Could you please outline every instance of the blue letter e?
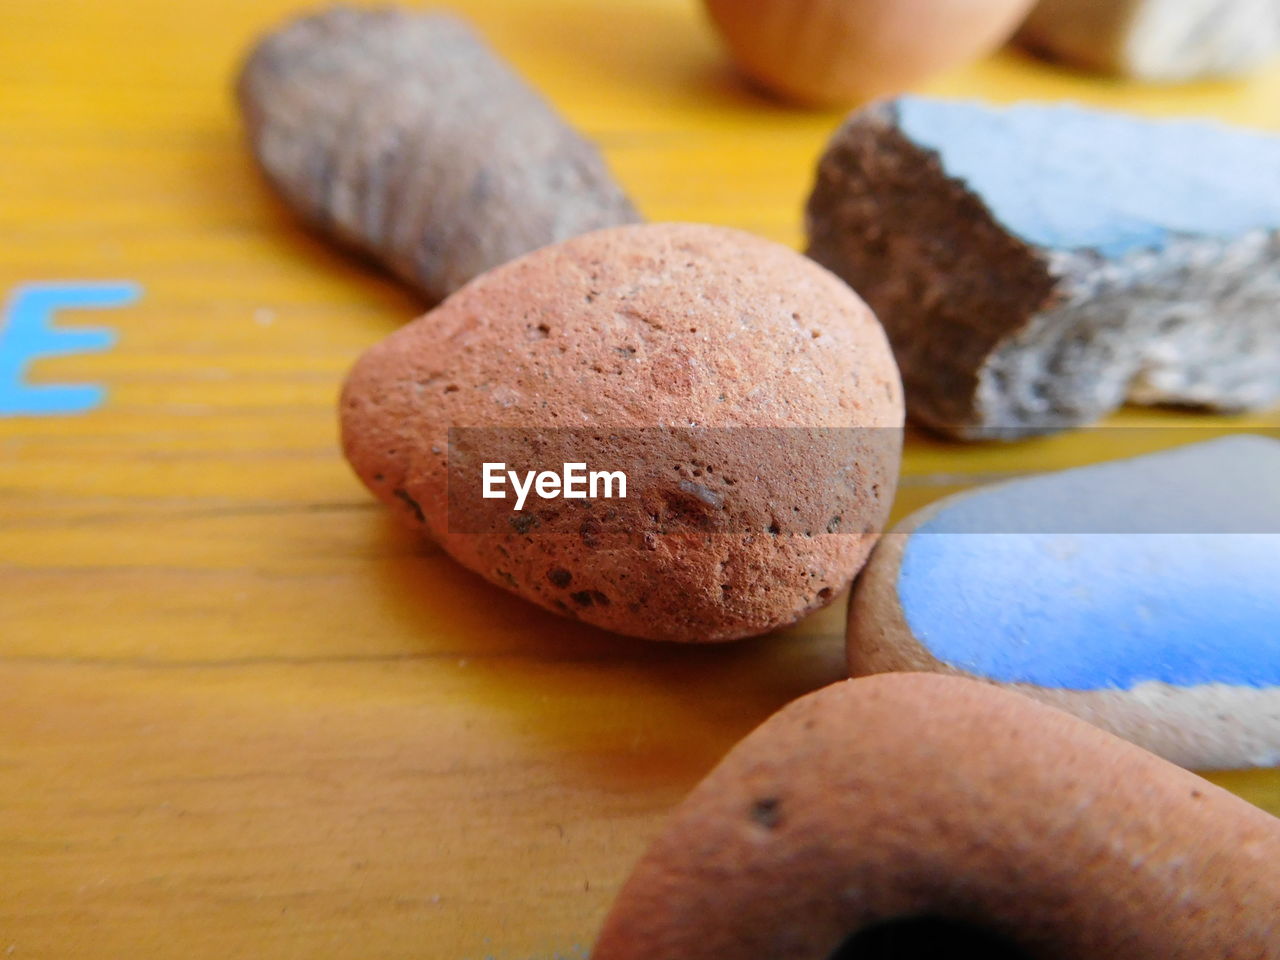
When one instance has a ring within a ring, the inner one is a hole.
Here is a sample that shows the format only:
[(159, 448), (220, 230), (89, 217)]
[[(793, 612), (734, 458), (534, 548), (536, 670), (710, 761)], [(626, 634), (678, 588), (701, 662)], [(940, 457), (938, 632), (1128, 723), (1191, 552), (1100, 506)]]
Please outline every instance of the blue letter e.
[(140, 290), (136, 284), (124, 282), (104, 283), (74, 283), (24, 284), (13, 292), (6, 309), (6, 321), (0, 332), (0, 415), (79, 413), (93, 409), (103, 402), (105, 389), (97, 385), (31, 385), (24, 381), (27, 365), (35, 358), (105, 350), (114, 344), (116, 337), (112, 330), (85, 328), (59, 329), (53, 325), (53, 314), (60, 309), (100, 308), (126, 306), (138, 300)]

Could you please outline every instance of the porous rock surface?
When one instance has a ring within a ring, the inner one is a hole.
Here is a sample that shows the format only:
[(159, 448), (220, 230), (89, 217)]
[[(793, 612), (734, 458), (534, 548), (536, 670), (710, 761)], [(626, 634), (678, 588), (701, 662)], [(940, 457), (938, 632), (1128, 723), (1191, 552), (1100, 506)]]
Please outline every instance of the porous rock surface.
[[(861, 566), (885, 521), (896, 484), (903, 414), (900, 381), (882, 330), (868, 307), (838, 279), (792, 250), (738, 231), (698, 225), (661, 224), (605, 229), (538, 251), (479, 277), (439, 307), (365, 352), (348, 377), (341, 404), (344, 451), (362, 480), (410, 524), (435, 539), (465, 566), (544, 607), (621, 633), (677, 641), (716, 641), (756, 635), (793, 621), (839, 594)], [(557, 470), (563, 460), (628, 473), (628, 498), (604, 501), (533, 500), (517, 514), (509, 500), (478, 500), (481, 461)], [(493, 428), (484, 443), (450, 455), (450, 428)]]

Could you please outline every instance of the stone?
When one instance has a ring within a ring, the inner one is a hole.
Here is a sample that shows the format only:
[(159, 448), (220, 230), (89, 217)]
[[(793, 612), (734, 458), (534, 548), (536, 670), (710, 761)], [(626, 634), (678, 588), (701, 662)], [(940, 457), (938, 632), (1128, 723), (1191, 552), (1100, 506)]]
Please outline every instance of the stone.
[[(432, 538), (466, 567), (549, 610), (620, 633), (683, 642), (719, 641), (763, 634), (832, 602), (861, 568), (888, 516), (897, 478), (904, 417), (900, 381), (883, 331), (869, 309), (845, 284), (795, 251), (737, 230), (688, 224), (656, 224), (601, 230), (537, 251), (476, 278), (434, 310), (367, 350), (349, 374), (341, 402), (343, 449), (362, 481), (408, 525)], [(621, 472), (628, 478), (626, 499), (530, 498), (520, 511), (512, 499), (480, 499), (483, 463), (501, 463), (508, 477), (559, 472), (572, 461), (590, 472)]]
[(955, 495), (912, 515), (883, 539), (858, 584), (850, 609), (847, 656), (854, 676), (890, 671), (937, 670), (1004, 685), (1076, 714), (1183, 766), (1202, 770), (1280, 764), (1280, 440), (1242, 434), (1154, 454), (1021, 479)]
[(910, 416), (936, 431), (962, 439), (1011, 439), (1093, 423), (1127, 401), (1237, 411), (1267, 408), (1280, 398), (1280, 182), (1271, 172), (1280, 165), (1280, 137), (1196, 121), (1154, 121), (1066, 105), (1023, 104), (1001, 109), (977, 103), (903, 98), (853, 113), (828, 144), (808, 206), (809, 255), (851, 284), (875, 310), (888, 331), (904, 378)]
[[(1280, 958), (1280, 821), (1220, 788), (1060, 711), (986, 684), (933, 674), (894, 674), (840, 682), (789, 704), (738, 744), (677, 808), (623, 886), (592, 952), (593, 960), (824, 960), (888, 956), (981, 957), (1002, 960), (1122, 957), (1131, 960), (1252, 960)], [(933, 947), (916, 953), (902, 948), (909, 942)], [(889, 933), (898, 949), (879, 951)]]
[(1018, 33), (1019, 43), (1037, 53), (1073, 66), (1154, 82), (1179, 82), (1197, 79), (1239, 76), (1256, 70), (1280, 52), (1280, 3), (1275, 0), (1040, 0)]
[(258, 40), (246, 58), (237, 80), (237, 95), (251, 147), (263, 171), (284, 200), (309, 224), (337, 242), (366, 254), (437, 302), (478, 274), (538, 247), (599, 228), (638, 221), (641, 217), (609, 171), (596, 146), (571, 127), (493, 51), (465, 20), (450, 13), (335, 6), (295, 17)]

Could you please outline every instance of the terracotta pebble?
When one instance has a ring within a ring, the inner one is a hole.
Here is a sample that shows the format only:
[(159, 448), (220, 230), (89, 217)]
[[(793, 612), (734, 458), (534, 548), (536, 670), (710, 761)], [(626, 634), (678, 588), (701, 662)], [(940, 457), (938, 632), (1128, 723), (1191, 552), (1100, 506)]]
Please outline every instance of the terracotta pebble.
[(872, 0), (704, 0), (705, 9), (740, 68), (762, 87), (787, 100), (810, 105), (864, 103), (917, 86), (995, 50), (1011, 35), (1031, 7), (1032, 0)]
[[(592, 954), (594, 960), (816, 960), (879, 956), (971, 956), (1071, 960), (1089, 957), (1135, 960), (1256, 960), (1280, 957), (1280, 821), (1220, 788), (1060, 711), (985, 684), (933, 674), (897, 674), (840, 682), (787, 706), (741, 742), (677, 809), (619, 894)], [(934, 953), (871, 952), (890, 931), (906, 942), (933, 935)]]
[[(408, 524), (434, 538), (464, 566), (548, 609), (625, 634), (676, 641), (720, 641), (765, 633), (833, 600), (860, 569), (887, 517), (896, 481), (904, 416), (900, 383), (884, 333), (866, 305), (837, 278), (790, 249), (739, 231), (700, 225), (658, 224), (603, 230), (548, 247), (484, 274), (433, 311), (365, 352), (346, 381), (341, 408), (344, 450), (360, 478)], [(495, 448), (479, 459), (513, 463), (538, 457), (543, 468), (574, 460), (628, 474), (628, 497), (605, 502), (546, 500), (514, 513), (508, 501), (486, 500), (495, 512), (472, 520), (449, 491), (480, 490), (479, 462), (450, 454), (450, 428), (495, 428)]]
[(1280, 440), (1244, 434), (1136, 458), (1051, 473), (958, 494), (916, 513), (883, 539), (859, 582), (849, 611), (848, 656), (853, 676), (897, 670), (936, 670), (1001, 683), (1078, 715), (1181, 765), (1200, 770), (1280, 764)]

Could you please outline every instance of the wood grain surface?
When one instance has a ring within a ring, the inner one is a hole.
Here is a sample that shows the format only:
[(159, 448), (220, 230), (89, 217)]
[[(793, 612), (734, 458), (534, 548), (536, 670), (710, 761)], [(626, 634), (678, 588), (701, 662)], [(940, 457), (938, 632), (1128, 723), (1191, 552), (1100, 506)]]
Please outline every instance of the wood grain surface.
[[(303, 232), (262, 184), (243, 146), (228, 88), (238, 58), (255, 35), (300, 4), (283, 0), (6, 0), (0, 7), (0, 297), (35, 281), (131, 281), (143, 290), (134, 306), (60, 314), (59, 324), (114, 328), (114, 349), (38, 361), (31, 381), (103, 384), (107, 402), (87, 414), (0, 417), (0, 958), (536, 958), (584, 956), (613, 893), (669, 809), (735, 740), (791, 698), (842, 676), (843, 602), (779, 636), (711, 650), (662, 647), (612, 637), (550, 616), (487, 585), (394, 526), (349, 473), (337, 448), (334, 403), (341, 376), (358, 352), (421, 310), (413, 296)], [(839, 114), (790, 112), (751, 92), (725, 63), (693, 0), (457, 0), (505, 55), (594, 138), (650, 218), (723, 222), (797, 245), (812, 163)], [(1136, 429), (1093, 431), (1006, 447), (958, 447), (911, 435), (897, 515), (970, 482), (1154, 449), (1241, 425), (1189, 415), (1127, 411), (1114, 421)], [(1008, 53), (932, 85), (933, 92), (1009, 99), (1065, 96), (1147, 112), (1212, 114), (1259, 126), (1280, 126), (1280, 71), (1245, 84), (1150, 90), (1079, 77)], [(1266, 770), (1212, 778), (1280, 813), (1280, 776)]]

